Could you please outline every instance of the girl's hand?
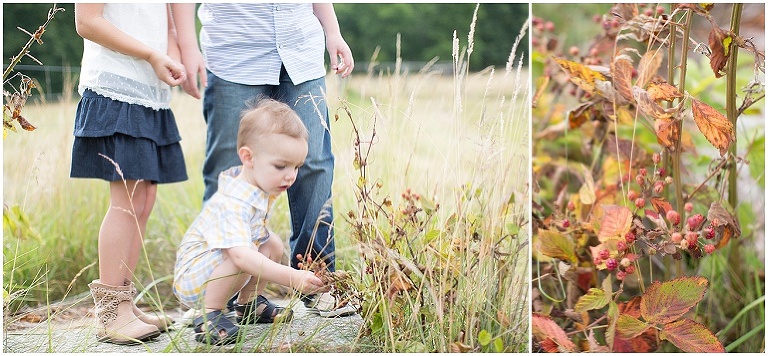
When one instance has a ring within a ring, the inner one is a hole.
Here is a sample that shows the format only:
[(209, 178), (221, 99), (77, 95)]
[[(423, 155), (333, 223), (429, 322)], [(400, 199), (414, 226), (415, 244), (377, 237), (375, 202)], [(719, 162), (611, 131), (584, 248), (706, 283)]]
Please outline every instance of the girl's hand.
[(312, 272), (304, 270), (295, 270), (295, 276), (293, 279), (294, 283), (293, 287), (301, 293), (304, 294), (314, 294), (328, 291), (331, 288), (326, 284)]
[(166, 54), (158, 52), (153, 52), (147, 60), (152, 66), (159, 79), (171, 86), (176, 86), (182, 84), (186, 79), (186, 73), (184, 67), (179, 63), (173, 60)]

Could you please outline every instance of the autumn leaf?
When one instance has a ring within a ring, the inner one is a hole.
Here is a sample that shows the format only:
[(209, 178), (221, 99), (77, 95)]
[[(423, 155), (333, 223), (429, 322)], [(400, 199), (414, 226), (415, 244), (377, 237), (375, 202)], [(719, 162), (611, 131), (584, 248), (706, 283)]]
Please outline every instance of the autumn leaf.
[(713, 227), (720, 238), (717, 248), (721, 248), (725, 246), (731, 238), (738, 238), (741, 233), (740, 226), (737, 219), (731, 214), (719, 203), (715, 201), (711, 203), (710, 208), (707, 214), (707, 219)]
[[(655, 351), (658, 347), (657, 338), (657, 332), (655, 328), (648, 328), (638, 336), (631, 338), (624, 337), (619, 333), (614, 337), (613, 348), (613, 352), (627, 353), (631, 352), (636, 353), (646, 353)], [(619, 303), (617, 307), (619, 315), (625, 315), (636, 319), (641, 316), (640, 305), (642, 298), (641, 296), (636, 296), (626, 302)]]
[(658, 142), (665, 147), (671, 150), (675, 149), (676, 142), (681, 139), (680, 133), (680, 129), (676, 121), (672, 119), (658, 119), (654, 121), (654, 128), (656, 132)]
[(595, 81), (598, 80), (605, 81), (606, 77), (602, 74), (582, 64), (564, 59), (560, 58), (554, 57), (555, 62), (568, 74), (570, 80), (586, 92), (591, 94), (595, 94)]
[(680, 277), (663, 283), (655, 282), (646, 290), (642, 297), (640, 308), (642, 317), (649, 323), (660, 324), (665, 324), (677, 320), (685, 314), (703, 298), (708, 282), (706, 278), (696, 276), (694, 277)]
[(647, 91), (637, 86), (633, 86), (633, 96), (640, 111), (648, 117), (655, 120), (671, 120), (678, 109), (674, 108), (670, 109), (665, 109), (659, 105), (652, 99)]
[(631, 83), (633, 67), (632, 62), (624, 57), (619, 56), (615, 58), (611, 65), (611, 75), (613, 79), (613, 84), (617, 92), (627, 101), (633, 101), (632, 83)]
[(660, 51), (650, 51), (643, 54), (638, 65), (638, 77), (635, 85), (643, 89), (651, 80), (658, 71), (663, 61), (663, 53)]
[(625, 338), (630, 339), (638, 336), (645, 332), (650, 326), (649, 324), (629, 315), (625, 314), (620, 314), (618, 318), (617, 323), (616, 332)]
[(603, 290), (598, 288), (590, 288), (587, 294), (581, 296), (578, 300), (574, 307), (574, 311), (578, 312), (582, 312), (595, 309), (599, 309), (607, 305), (610, 301), (610, 295)]
[(709, 46), (711, 50), (710, 61), (710, 66), (717, 79), (724, 75), (722, 71), (726, 64), (730, 53), (729, 54), (730, 45), (733, 39), (731, 35), (726, 31), (714, 25), (709, 35)]
[(586, 205), (590, 205), (594, 203), (596, 199), (595, 186), (594, 179), (589, 169), (585, 168), (584, 171), (584, 183), (579, 190), (579, 196), (581, 203)]
[(664, 100), (670, 101), (677, 98), (682, 98), (683, 96), (676, 87), (665, 82), (653, 82), (648, 85), (647, 91), (650, 98), (655, 101)]
[(586, 122), (591, 120), (593, 117), (594, 102), (586, 102), (581, 104), (572, 110), (568, 111), (568, 125), (569, 129), (574, 129), (578, 128)]
[(703, 325), (691, 320), (685, 319), (684, 319), (664, 325), (659, 335), (660, 339), (669, 341), (681, 350), (685, 352), (694, 353), (724, 353), (725, 349), (718, 339), (707, 329)]
[(659, 214), (661, 216), (666, 216), (667, 211), (674, 210), (674, 209), (671, 204), (665, 198), (661, 197), (652, 197), (651, 199), (651, 203), (654, 208)]
[(604, 214), (601, 220), (600, 229), (598, 233), (598, 239), (602, 242), (612, 238), (618, 237), (623, 238), (630, 229), (632, 221), (632, 212), (626, 207), (615, 205), (603, 205), (603, 210)]
[(722, 157), (728, 149), (731, 143), (735, 142), (735, 135), (732, 123), (722, 114), (710, 106), (698, 100), (692, 99), (692, 111), (694, 120), (698, 128), (709, 142), (718, 148)]
[(560, 349), (567, 352), (576, 352), (576, 346), (568, 337), (563, 329), (559, 326), (551, 319), (543, 314), (533, 313), (531, 320), (532, 331), (533, 337), (543, 343), (544, 341), (549, 340), (557, 345), (559, 350)]
[(574, 243), (566, 236), (556, 231), (540, 229), (538, 235), (538, 242), (539, 252), (547, 256), (572, 263), (577, 263), (578, 259), (574, 251)]

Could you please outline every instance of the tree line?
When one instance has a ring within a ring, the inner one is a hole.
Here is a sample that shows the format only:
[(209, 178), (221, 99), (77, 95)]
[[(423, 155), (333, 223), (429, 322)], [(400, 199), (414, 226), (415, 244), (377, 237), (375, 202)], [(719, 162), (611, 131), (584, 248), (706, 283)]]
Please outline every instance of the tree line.
[[(338, 3), (335, 7), (342, 33), (352, 50), (357, 62), (362, 63), (370, 61), (378, 47), (377, 62), (394, 62), (397, 58), (397, 36), (400, 35), (399, 51), (402, 61), (428, 62), (436, 58), (440, 61), (451, 61), (453, 31), (465, 49), (476, 4), (460, 3), (388, 3), (384, 4), (366, 3)], [(21, 66), (23, 72), (42, 83), (44, 91), (58, 93), (75, 88), (63, 88), (64, 85), (75, 86), (77, 81), (64, 81), (64, 76), (77, 74), (82, 55), (83, 41), (76, 33), (74, 22), (74, 3), (56, 4), (66, 11), (57, 14), (42, 38), (43, 45), (34, 45), (30, 53), (47, 67), (41, 68)], [(515, 40), (529, 13), (527, 3), (486, 3), (479, 6), (474, 35), (474, 49), (470, 62), (470, 70), (479, 70), (489, 66), (504, 67)], [(10, 58), (17, 53), (30, 37), (16, 27), (22, 28), (31, 33), (45, 21), (47, 13), (53, 4), (37, 3), (3, 3), (3, 63), (5, 69)], [(524, 38), (518, 49), (517, 58), (528, 51), (527, 38)], [(37, 65), (33, 60), (25, 58), (21, 65)], [(366, 70), (361, 65), (356, 70)]]

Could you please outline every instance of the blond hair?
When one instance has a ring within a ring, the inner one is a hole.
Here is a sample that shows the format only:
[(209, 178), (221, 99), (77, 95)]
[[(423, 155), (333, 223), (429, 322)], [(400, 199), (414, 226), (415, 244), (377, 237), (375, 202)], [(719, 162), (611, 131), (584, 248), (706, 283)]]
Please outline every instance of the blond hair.
[(237, 142), (237, 148), (239, 149), (244, 146), (252, 146), (257, 145), (259, 138), (266, 134), (281, 134), (296, 138), (301, 138), (308, 142), (308, 131), (296, 112), (286, 104), (272, 99), (262, 99), (256, 98), (247, 103), (248, 108), (242, 112), (239, 126)]

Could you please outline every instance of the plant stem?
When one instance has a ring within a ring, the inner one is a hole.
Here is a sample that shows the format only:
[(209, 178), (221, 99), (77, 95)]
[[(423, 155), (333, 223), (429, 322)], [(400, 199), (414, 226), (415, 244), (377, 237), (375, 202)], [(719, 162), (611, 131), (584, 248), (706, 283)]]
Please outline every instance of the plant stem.
[[(734, 40), (730, 44), (726, 78), (727, 78), (727, 84), (726, 105), (727, 115), (735, 130), (738, 116), (736, 102), (736, 82), (737, 62), (738, 46)], [(731, 207), (735, 209), (738, 203), (737, 190), (737, 172), (734, 158), (737, 153), (737, 140), (734, 134), (734, 140), (729, 149), (731, 164), (729, 168), (728, 183), (728, 201)], [(730, 36), (738, 36), (740, 28), (740, 21), (743, 4), (734, 4), (732, 10), (730, 32)]]

